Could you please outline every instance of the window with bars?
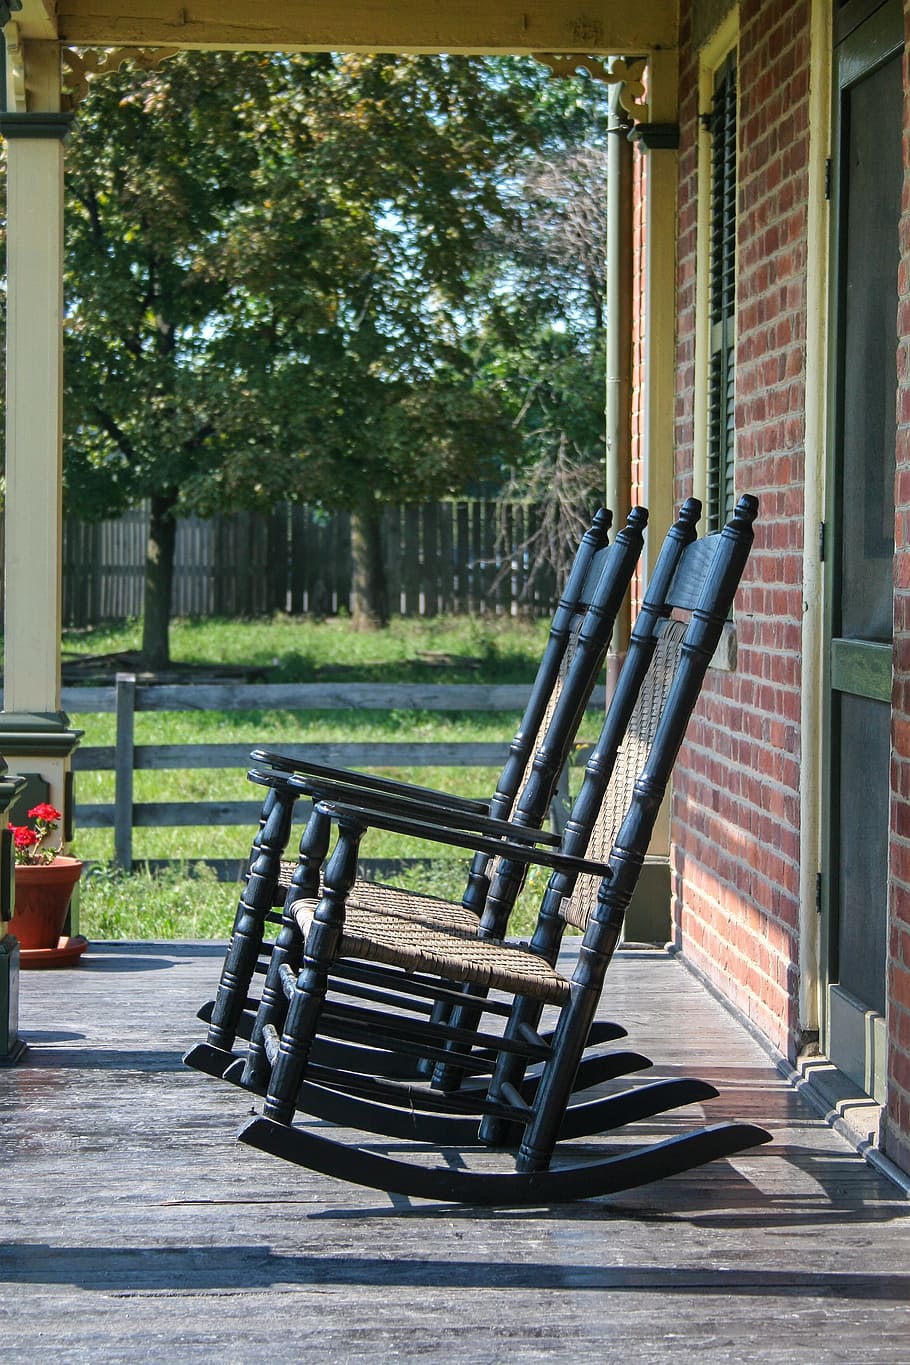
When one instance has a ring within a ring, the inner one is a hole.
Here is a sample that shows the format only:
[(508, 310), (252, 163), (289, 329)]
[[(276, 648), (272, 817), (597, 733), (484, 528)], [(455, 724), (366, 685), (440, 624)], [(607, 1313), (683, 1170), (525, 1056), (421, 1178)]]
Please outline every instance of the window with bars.
[(710, 184), (709, 318), (707, 465), (707, 530), (721, 529), (732, 513), (734, 504), (735, 298), (737, 115), (736, 62), (733, 50), (716, 73), (709, 125), (711, 143)]

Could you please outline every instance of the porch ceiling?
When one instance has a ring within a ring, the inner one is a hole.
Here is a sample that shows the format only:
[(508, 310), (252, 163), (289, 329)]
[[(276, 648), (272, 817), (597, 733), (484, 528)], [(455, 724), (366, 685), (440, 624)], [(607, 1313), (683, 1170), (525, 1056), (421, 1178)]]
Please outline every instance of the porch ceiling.
[(352, 0), (346, 5), (317, 0), (189, 0), (184, 6), (171, 0), (26, 0), (15, 20), (24, 39), (59, 40), (74, 46), (165, 46), (189, 48), (300, 50), (434, 51), (485, 53), (523, 53), (536, 52), (632, 54), (676, 47), (678, 0), (493, 0)]

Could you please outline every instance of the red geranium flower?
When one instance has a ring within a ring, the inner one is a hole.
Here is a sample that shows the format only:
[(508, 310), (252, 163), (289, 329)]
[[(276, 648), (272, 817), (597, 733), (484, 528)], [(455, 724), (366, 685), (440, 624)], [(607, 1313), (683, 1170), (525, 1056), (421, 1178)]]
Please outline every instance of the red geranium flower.
[(25, 849), (36, 846), (40, 841), (40, 837), (37, 832), (28, 826), (15, 826), (10, 823), (9, 827), (13, 834), (14, 844), (17, 849)]
[(13, 836), (15, 859), (16, 865), (45, 865), (51, 863), (61, 850), (44, 846), (45, 840), (57, 830), (63, 814), (49, 803), (43, 801), (28, 811), (28, 818), (34, 820), (36, 826), (9, 826)]
[(62, 813), (49, 803), (40, 803), (28, 811), (28, 818), (44, 821), (48, 824), (58, 822), (62, 819)]

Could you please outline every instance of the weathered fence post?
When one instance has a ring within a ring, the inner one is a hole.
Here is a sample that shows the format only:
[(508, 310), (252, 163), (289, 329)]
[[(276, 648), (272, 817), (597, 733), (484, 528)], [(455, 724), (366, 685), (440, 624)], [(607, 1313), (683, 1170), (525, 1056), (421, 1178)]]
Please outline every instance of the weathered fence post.
[(132, 871), (133, 785), (135, 735), (135, 704), (136, 676), (128, 673), (117, 673), (115, 683), (116, 731), (115, 742), (114, 848), (114, 860), (116, 865), (126, 872)]

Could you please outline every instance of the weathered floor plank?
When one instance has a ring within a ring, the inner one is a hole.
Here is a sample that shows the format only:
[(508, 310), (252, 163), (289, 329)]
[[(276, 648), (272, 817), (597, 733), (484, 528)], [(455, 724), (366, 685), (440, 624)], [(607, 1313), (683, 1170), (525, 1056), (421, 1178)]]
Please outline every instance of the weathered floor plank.
[(2, 1244), (0, 1248), (0, 1355), (7, 1362), (279, 1360), (493, 1362), (675, 1360), (693, 1350), (709, 1362), (910, 1362), (910, 1206), (899, 1190), (865, 1164), (782, 1080), (759, 1047), (681, 967), (661, 953), (622, 953), (611, 970), (604, 1011), (628, 1027), (628, 1044), (654, 1058), (656, 1075), (692, 1073), (717, 1084), (721, 1098), (650, 1125), (656, 1135), (701, 1118), (748, 1118), (772, 1129), (776, 1141), (759, 1151), (611, 1199), (536, 1211), (475, 1211), (385, 1197), (298, 1170), (236, 1143), (233, 1134), (250, 1109), (249, 1097), (181, 1067), (181, 1052), (202, 1035), (194, 1010), (213, 989), (222, 952), (212, 945), (98, 944), (75, 970), (22, 974), (21, 1028), (31, 1047), (22, 1065), (0, 1073), (0, 1160), (3, 1164)]

